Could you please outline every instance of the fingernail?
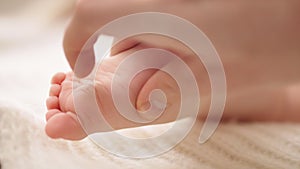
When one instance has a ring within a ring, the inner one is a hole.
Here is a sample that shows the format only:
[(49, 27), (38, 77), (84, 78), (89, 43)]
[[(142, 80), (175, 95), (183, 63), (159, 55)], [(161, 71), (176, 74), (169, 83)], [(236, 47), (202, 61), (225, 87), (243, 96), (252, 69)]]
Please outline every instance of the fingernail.
[(167, 101), (165, 96), (162, 92), (158, 90), (154, 90), (151, 94), (150, 98), (151, 102), (151, 104), (150, 105), (149, 101), (143, 102), (140, 103), (142, 104), (137, 103), (137, 110), (140, 112), (144, 112), (148, 110), (151, 106), (151, 110), (155, 112), (164, 110), (166, 107), (166, 101)]
[(140, 103), (137, 103), (137, 111), (139, 112), (143, 112), (147, 111), (150, 107), (150, 103), (148, 102), (141, 102), (143, 103), (138, 104)]

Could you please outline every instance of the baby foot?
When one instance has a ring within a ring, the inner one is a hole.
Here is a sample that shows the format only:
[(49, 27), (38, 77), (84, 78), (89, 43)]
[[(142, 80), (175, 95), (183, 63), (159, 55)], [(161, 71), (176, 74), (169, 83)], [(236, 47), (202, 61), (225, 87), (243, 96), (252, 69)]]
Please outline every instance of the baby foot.
[[(103, 75), (100, 76), (96, 76), (95, 88), (87, 84), (83, 83), (79, 80), (73, 80), (74, 73), (58, 73), (52, 77), (52, 83), (49, 94), (49, 97), (46, 102), (47, 107), (48, 111), (46, 115), (47, 124), (45, 129), (48, 136), (52, 138), (62, 138), (70, 140), (78, 140), (82, 139), (88, 135), (85, 132), (82, 128), (76, 114), (73, 97), (72, 93), (77, 93), (76, 97), (77, 96), (83, 96), (87, 90), (95, 89), (96, 92), (98, 105), (101, 105), (100, 109), (102, 110), (105, 120), (115, 129), (119, 129), (131, 127), (135, 127), (139, 126), (139, 124), (129, 121), (120, 115), (114, 106), (110, 91), (108, 87), (112, 78), (110, 77), (110, 73), (99, 73)], [(131, 91), (130, 94), (134, 98), (132, 104), (135, 105), (135, 101), (138, 96), (138, 92), (142, 86), (145, 82), (147, 75), (151, 75), (153, 71), (145, 71), (143, 76), (137, 77)], [(103, 78), (97, 81), (98, 77), (102, 77)], [(73, 85), (74, 82), (80, 85)]]
[(46, 127), (46, 132), (50, 137), (55, 138), (62, 138), (74, 140), (78, 140), (84, 138), (86, 135), (81, 127), (74, 110), (72, 91), (72, 79), (73, 73), (58, 73), (53, 76), (51, 83), (51, 89), (50, 87), (49, 97), (46, 102), (47, 107), (48, 111), (46, 115), (47, 124)]
[[(76, 93), (76, 97), (86, 94), (86, 90), (95, 90), (97, 98), (97, 102), (105, 119), (111, 126), (114, 129), (118, 129), (141, 126), (140, 124), (130, 121), (123, 117), (115, 108), (110, 89), (115, 70), (121, 61), (127, 56), (140, 48), (136, 47), (135, 49), (125, 51), (125, 52), (118, 54), (105, 60), (96, 73), (94, 86), (90, 86), (93, 82), (86, 84), (82, 83), (80, 79), (73, 79), (74, 73), (58, 73), (53, 76), (51, 84), (52, 84), (47, 102), (46, 102), (48, 110), (46, 116), (47, 124), (45, 130), (49, 137), (56, 138), (62, 138), (72, 140), (78, 140), (87, 136), (87, 135), (82, 128), (76, 114), (72, 93)], [(143, 95), (139, 95), (140, 91), (144, 86), (144, 85), (157, 70), (147, 70), (142, 72), (133, 79), (130, 88), (129, 95), (131, 99), (130, 100), (133, 106), (138, 107), (137, 104), (138, 97), (144, 98), (148, 98)], [(119, 87), (126, 83), (120, 82)], [(78, 85), (73, 85), (73, 83), (80, 84)]]

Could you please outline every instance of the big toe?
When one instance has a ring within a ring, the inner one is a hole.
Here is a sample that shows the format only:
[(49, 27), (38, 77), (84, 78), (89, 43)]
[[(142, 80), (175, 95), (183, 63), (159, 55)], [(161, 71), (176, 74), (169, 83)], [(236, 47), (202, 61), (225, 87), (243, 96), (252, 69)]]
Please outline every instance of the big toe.
[(71, 140), (79, 140), (84, 138), (87, 136), (83, 129), (82, 128), (75, 114), (70, 112), (65, 113), (63, 112), (56, 112), (47, 122), (45, 130), (48, 136), (52, 138), (61, 138)]

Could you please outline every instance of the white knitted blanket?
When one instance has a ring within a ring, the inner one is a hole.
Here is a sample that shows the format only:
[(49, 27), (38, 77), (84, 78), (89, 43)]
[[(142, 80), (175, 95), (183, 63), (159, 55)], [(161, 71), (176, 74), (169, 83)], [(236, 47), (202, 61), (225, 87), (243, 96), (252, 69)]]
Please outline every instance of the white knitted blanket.
[(32, 113), (34, 112), (15, 105), (0, 101), (0, 158), (2, 169), (51, 169), (55, 168), (76, 169), (94, 169), (98, 168), (109, 169), (131, 169), (135, 168), (152, 169), (175, 169), (179, 168), (194, 169), (239, 169), (268, 168), (272, 169), (277, 168), (287, 169), (300, 168), (300, 124), (274, 124), (266, 123), (244, 124), (221, 124), (217, 131), (209, 141), (201, 145), (196, 141), (202, 124), (198, 123), (187, 138), (180, 144), (172, 150), (160, 156), (153, 158), (141, 160), (127, 159), (120, 158), (110, 154), (95, 145), (88, 139), (78, 142), (74, 142), (59, 140), (51, 140), (45, 134), (43, 128), (44, 122)]

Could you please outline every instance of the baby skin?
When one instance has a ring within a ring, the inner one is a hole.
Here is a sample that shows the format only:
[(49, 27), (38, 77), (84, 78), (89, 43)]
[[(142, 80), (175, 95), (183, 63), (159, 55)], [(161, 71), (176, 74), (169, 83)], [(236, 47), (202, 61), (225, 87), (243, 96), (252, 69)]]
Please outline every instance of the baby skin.
[[(85, 95), (87, 90), (91, 90), (91, 86), (79, 79), (75, 80), (73, 71), (68, 73), (58, 73), (54, 75), (51, 81), (51, 86), (49, 94), (49, 97), (46, 102), (48, 110), (46, 115), (47, 123), (46, 130), (47, 134), (53, 138), (62, 138), (74, 140), (85, 138), (86, 134), (82, 129), (76, 116), (76, 112), (74, 106), (74, 99), (72, 94), (75, 92), (80, 94), (76, 96), (78, 97)], [(103, 64), (99, 69), (95, 77), (95, 84), (93, 90), (95, 89), (98, 101), (98, 105), (100, 105), (105, 118), (114, 129), (119, 129), (131, 127), (138, 127), (139, 124), (124, 119), (119, 113), (114, 106), (110, 89), (111, 84), (115, 69), (120, 62), (127, 56), (135, 51), (145, 48), (140, 45), (135, 47), (105, 60)], [(147, 98), (152, 86), (161, 78), (161, 75), (155, 76), (153, 75), (159, 71), (153, 70), (147, 70), (142, 72), (134, 78), (130, 87), (130, 96), (132, 104), (141, 112), (146, 110), (149, 106), (147, 102)], [(166, 83), (160, 83), (159, 85), (155, 85), (155, 88), (159, 88), (163, 90), (167, 87), (168, 92), (166, 97), (175, 97), (174, 89), (170, 88), (166, 86), (169, 82), (173, 82), (173, 80), (163, 76)], [(161, 123), (168, 122), (173, 120), (170, 115), (163, 115), (161, 119), (154, 123)], [(72, 87), (75, 82), (80, 88)], [(167, 109), (173, 109), (170, 104)], [(126, 83), (120, 82), (119, 86)], [(148, 81), (147, 85), (144, 84)], [(90, 83), (93, 83), (92, 79)]]
[[(141, 3), (133, 0), (124, 2), (104, 1), (109, 5), (104, 7), (100, 0), (79, 1), (74, 17), (65, 34), (64, 47), (66, 55), (72, 69), (73, 69), (78, 55), (85, 42), (97, 29), (113, 19), (132, 13), (147, 11), (155, 11), (172, 13), (188, 20), (203, 30), (212, 41), (220, 55), (224, 66), (227, 80), (227, 100), (223, 116), (224, 120), (233, 119), (244, 121), (300, 121), (300, 107), (297, 102), (300, 96), (299, 69), (299, 48), (300, 40), (299, 25), (295, 24), (299, 14), (293, 3), (288, 4), (290, 11), (282, 20), (274, 20), (281, 5), (262, 9), (260, 2), (246, 2), (237, 0), (233, 3), (220, 0), (213, 3), (201, 1), (172, 1), (172, 5), (166, 5), (167, 1), (152, 0)], [(111, 57), (106, 59), (96, 74), (94, 88), (96, 92), (98, 105), (100, 105), (105, 118), (114, 129), (119, 129), (139, 126), (139, 124), (124, 119), (115, 108), (109, 89), (116, 69), (120, 62), (134, 52), (146, 48), (161, 48), (171, 51), (179, 56), (191, 69), (194, 74), (199, 85), (199, 90), (201, 94), (201, 103), (199, 113), (199, 120), (204, 119), (208, 110), (210, 101), (210, 84), (204, 67), (190, 50), (179, 42), (163, 37), (145, 35), (132, 38), (115, 47), (112, 51)], [(72, 93), (79, 89), (81, 93), (82, 88), (72, 88), (74, 82), (84, 85), (80, 80), (73, 81), (74, 73), (58, 73), (52, 77), (49, 97), (46, 102), (48, 110), (46, 117), (46, 133), (53, 138), (62, 138), (72, 140), (79, 140), (87, 137), (78, 120), (74, 106)], [(162, 71), (158, 70), (147, 70), (139, 74), (133, 80), (130, 87), (130, 96), (131, 102), (139, 111), (143, 112), (149, 108), (148, 97), (151, 91), (159, 88), (165, 92), (167, 99), (167, 106), (163, 114), (154, 124), (169, 122), (175, 120), (180, 100), (180, 91), (174, 79)], [(261, 17), (269, 20), (272, 25), (262, 24)], [(103, 17), (108, 10), (111, 18)], [(256, 31), (249, 30), (249, 27), (257, 27)], [(249, 20), (253, 21), (251, 26), (246, 26)], [(186, 11), (199, 11), (192, 14)], [(247, 12), (254, 13), (250, 17)], [(204, 7), (210, 6), (211, 11)], [(276, 41), (271, 39), (276, 37)]]

